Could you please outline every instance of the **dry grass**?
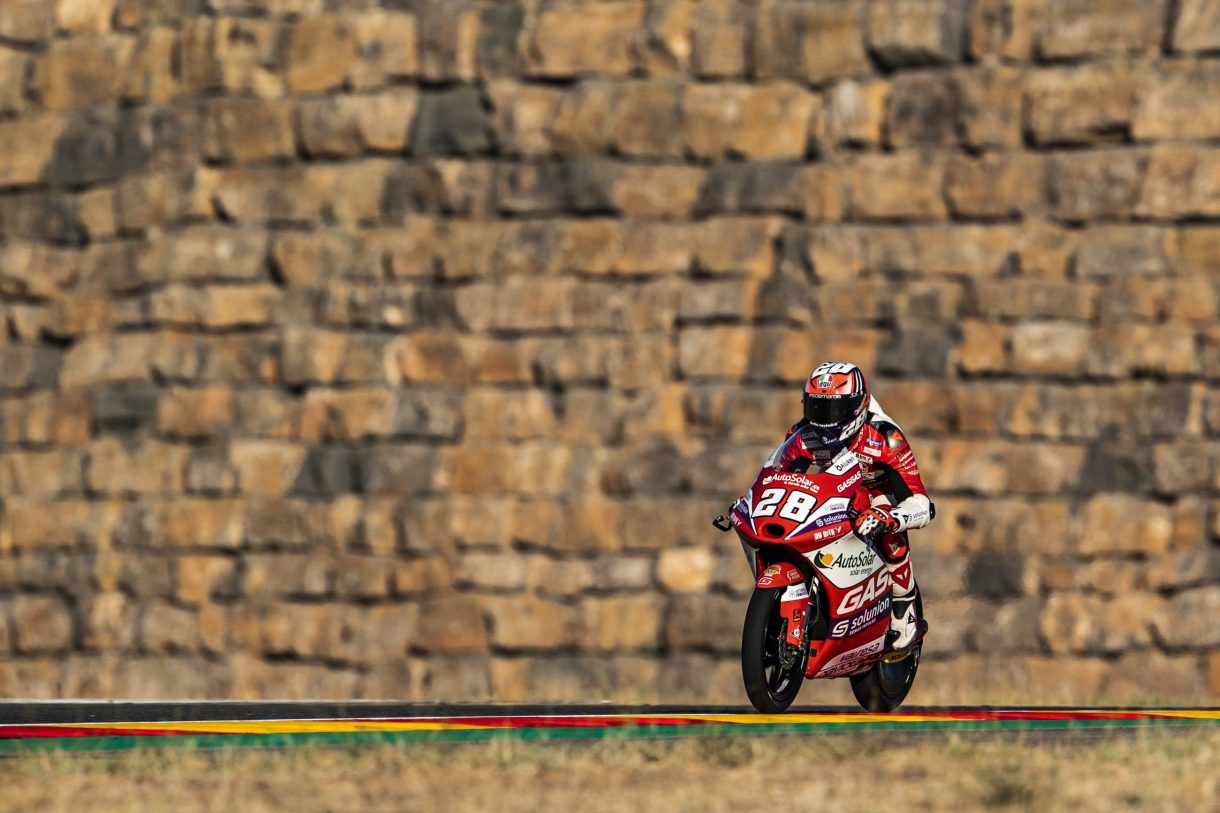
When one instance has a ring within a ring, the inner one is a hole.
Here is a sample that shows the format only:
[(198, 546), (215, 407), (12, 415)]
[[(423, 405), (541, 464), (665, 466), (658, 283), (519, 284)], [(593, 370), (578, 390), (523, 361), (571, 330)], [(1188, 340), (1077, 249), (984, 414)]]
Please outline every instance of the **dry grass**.
[(678, 741), (626, 741), (580, 744), (512, 743), (352, 748), (306, 748), (288, 751), (231, 750), (211, 753), (166, 749), (111, 755), (37, 754), (0, 761), (0, 808), (27, 811), (248, 811), (497, 811), (577, 809), (605, 810), (744, 811), (764, 809), (919, 810), (1071, 810), (1075, 813), (1122, 810), (1218, 810), (1220, 801), (1220, 732), (1214, 731), (1130, 733), (1066, 742), (1001, 735), (933, 734), (903, 738), (880, 735), (824, 735), (820, 737), (742, 737)]

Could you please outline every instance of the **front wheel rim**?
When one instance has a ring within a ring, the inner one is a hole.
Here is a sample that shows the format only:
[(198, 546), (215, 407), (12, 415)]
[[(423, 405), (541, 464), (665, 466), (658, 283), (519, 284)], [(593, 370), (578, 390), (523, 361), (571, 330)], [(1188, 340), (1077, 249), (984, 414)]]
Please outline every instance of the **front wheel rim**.
[(768, 692), (774, 700), (781, 700), (794, 683), (793, 671), (799, 669), (801, 659), (794, 653), (792, 662), (786, 669), (781, 661), (780, 650), (786, 646), (787, 628), (787, 620), (778, 614), (778, 594), (772, 603), (764, 636), (765, 642), (763, 664)]

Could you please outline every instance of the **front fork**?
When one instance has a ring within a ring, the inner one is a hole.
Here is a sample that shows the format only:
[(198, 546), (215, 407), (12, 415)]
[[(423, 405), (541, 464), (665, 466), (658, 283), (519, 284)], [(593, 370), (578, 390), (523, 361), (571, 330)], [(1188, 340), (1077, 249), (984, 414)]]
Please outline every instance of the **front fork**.
[(800, 647), (804, 642), (809, 619), (810, 592), (804, 581), (789, 585), (781, 597), (780, 608), (780, 615), (788, 621), (786, 631), (785, 642), (791, 646)]
[[(786, 620), (785, 644), (801, 653), (801, 669), (808, 659), (807, 634), (811, 619), (809, 610), (812, 597), (811, 590), (816, 590), (816, 580), (806, 582), (805, 574), (795, 565), (789, 562), (779, 562), (763, 567), (758, 550), (747, 544), (744, 539), (739, 539), (756, 582), (756, 588), (763, 589), (785, 588), (780, 604), (780, 616)], [(719, 530), (726, 531), (732, 527), (728, 516), (719, 516), (712, 522)]]
[(780, 561), (769, 565), (761, 571), (756, 582), (756, 589), (783, 589), (780, 598), (779, 615), (787, 621), (785, 632), (785, 642), (789, 647), (802, 648), (806, 640), (806, 634), (810, 619), (809, 609), (811, 600), (810, 585), (801, 569), (794, 564)]

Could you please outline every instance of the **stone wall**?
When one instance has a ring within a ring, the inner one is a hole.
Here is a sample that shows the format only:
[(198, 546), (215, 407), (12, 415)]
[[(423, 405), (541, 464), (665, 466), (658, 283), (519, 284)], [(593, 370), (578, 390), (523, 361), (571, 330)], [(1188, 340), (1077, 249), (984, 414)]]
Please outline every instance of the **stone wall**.
[[(372, 0), (2, 0), (0, 10), (0, 695), (19, 696), (306, 696), (483, 699), (744, 700), (736, 659), (749, 579), (736, 542), (707, 523), (741, 489), (797, 412), (800, 380), (819, 359), (853, 359), (870, 371), (883, 403), (908, 431), (941, 515), (913, 544), (933, 628), (916, 697), (989, 701), (1079, 699), (1202, 701), (1220, 696), (1220, 326), (1220, 3), (1203, 0), (921, 0), (498, 2)], [(842, 685), (807, 688), (808, 700), (842, 699)]]

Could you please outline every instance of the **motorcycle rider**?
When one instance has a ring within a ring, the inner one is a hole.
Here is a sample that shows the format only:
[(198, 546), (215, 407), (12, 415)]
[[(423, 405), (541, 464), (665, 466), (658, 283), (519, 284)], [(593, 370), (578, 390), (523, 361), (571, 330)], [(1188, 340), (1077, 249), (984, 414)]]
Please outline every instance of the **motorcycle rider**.
[(888, 648), (898, 651), (912, 644), (918, 626), (915, 604), (918, 589), (912, 575), (907, 531), (928, 526), (933, 511), (910, 446), (898, 425), (884, 411), (869, 392), (864, 374), (854, 363), (828, 362), (815, 366), (803, 388), (803, 417), (789, 429), (786, 438), (798, 431), (810, 453), (832, 456), (845, 447), (857, 457), (872, 505), (854, 520), (855, 532), (876, 550), (888, 570), (892, 584), (891, 624), (887, 639)]

